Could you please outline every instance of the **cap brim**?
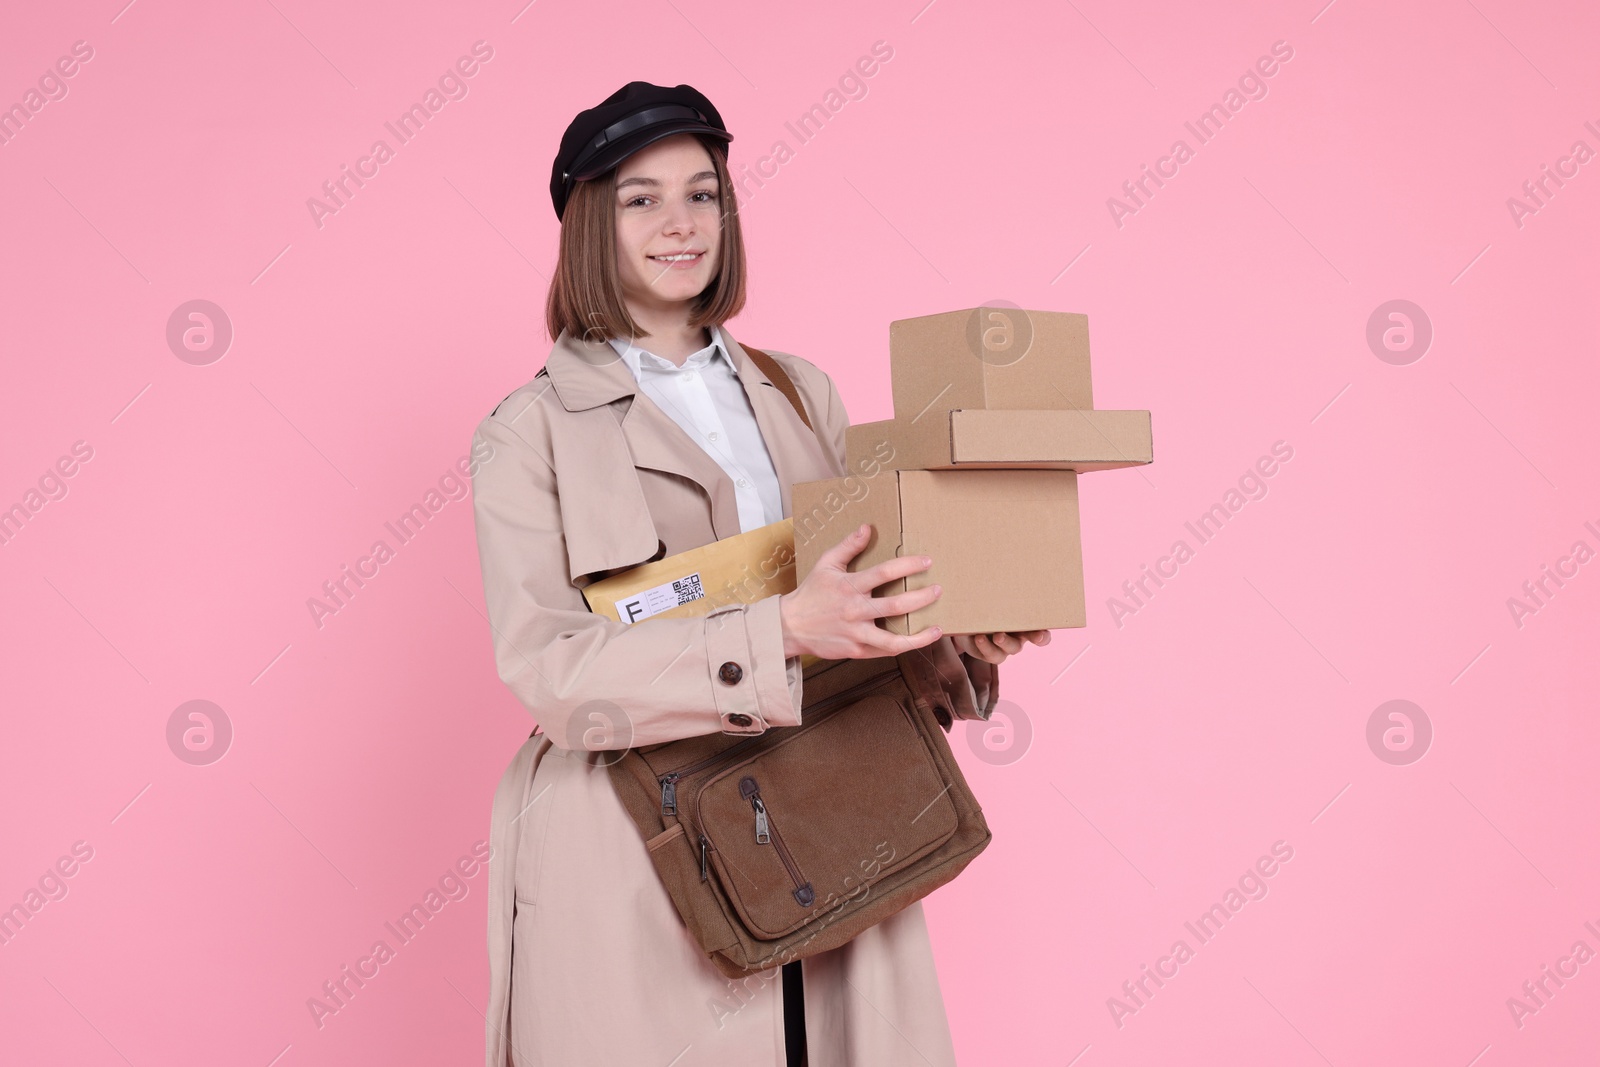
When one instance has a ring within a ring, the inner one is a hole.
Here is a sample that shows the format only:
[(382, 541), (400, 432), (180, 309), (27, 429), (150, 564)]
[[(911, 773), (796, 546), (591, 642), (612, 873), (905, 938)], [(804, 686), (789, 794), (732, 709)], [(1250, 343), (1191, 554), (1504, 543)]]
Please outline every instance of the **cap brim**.
[(637, 131), (609, 145), (597, 156), (580, 170), (571, 174), (572, 180), (590, 180), (603, 174), (639, 150), (657, 141), (676, 134), (688, 132), (703, 134), (725, 141), (732, 141), (732, 134), (692, 119), (683, 119), (666, 122)]

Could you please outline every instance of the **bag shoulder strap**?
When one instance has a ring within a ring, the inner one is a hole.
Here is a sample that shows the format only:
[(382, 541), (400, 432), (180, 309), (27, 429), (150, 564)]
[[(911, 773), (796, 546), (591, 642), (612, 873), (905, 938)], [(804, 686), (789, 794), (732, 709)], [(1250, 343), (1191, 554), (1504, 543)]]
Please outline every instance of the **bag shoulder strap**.
[(766, 353), (751, 346), (740, 345), (762, 371), (786, 397), (808, 429), (816, 432), (806, 412), (798, 392), (792, 380), (775, 359)]

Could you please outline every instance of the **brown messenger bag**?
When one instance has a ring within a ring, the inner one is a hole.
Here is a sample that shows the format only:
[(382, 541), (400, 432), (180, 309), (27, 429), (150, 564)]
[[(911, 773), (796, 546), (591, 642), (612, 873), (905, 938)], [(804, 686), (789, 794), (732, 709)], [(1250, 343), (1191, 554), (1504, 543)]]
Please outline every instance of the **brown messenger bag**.
[[(616, 793), (641, 832), (655, 868), (686, 926), (721, 973), (736, 979), (838, 947), (955, 878), (990, 841), (990, 830), (945, 738), (953, 722), (929, 656), (915, 648), (894, 657), (817, 661), (805, 670), (802, 724), (745, 737), (716, 733), (632, 748), (608, 768)], [(791, 380), (771, 357), (747, 346), (746, 350), (812, 426)]]

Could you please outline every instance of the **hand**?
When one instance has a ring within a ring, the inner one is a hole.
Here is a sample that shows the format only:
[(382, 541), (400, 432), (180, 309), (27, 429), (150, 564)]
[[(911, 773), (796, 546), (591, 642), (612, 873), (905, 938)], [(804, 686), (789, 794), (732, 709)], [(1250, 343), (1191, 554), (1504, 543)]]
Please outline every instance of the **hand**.
[(1050, 642), (1050, 630), (1036, 630), (1016, 633), (1000, 632), (989, 634), (964, 634), (952, 635), (952, 642), (958, 651), (996, 665), (1000, 664), (1010, 655), (1019, 653), (1026, 641), (1042, 646)]
[(853, 574), (845, 568), (867, 545), (870, 525), (864, 524), (820, 555), (816, 564), (794, 591), (779, 596), (785, 658), (808, 654), (831, 660), (887, 657), (931, 644), (943, 635), (935, 625), (910, 635), (894, 634), (876, 624), (878, 618), (905, 614), (933, 603), (943, 591), (936, 585), (891, 596), (873, 597), (871, 591), (896, 579), (927, 570), (933, 561), (927, 556), (899, 556)]

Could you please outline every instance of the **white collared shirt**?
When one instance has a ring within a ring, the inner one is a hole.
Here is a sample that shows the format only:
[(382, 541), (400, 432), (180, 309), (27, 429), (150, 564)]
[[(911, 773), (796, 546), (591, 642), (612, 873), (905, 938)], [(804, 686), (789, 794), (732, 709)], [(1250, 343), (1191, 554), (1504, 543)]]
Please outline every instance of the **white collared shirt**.
[(622, 338), (609, 340), (643, 391), (726, 471), (735, 488), (741, 533), (783, 519), (780, 487), (773, 463), (719, 327), (711, 326), (712, 344), (690, 355), (680, 367)]

